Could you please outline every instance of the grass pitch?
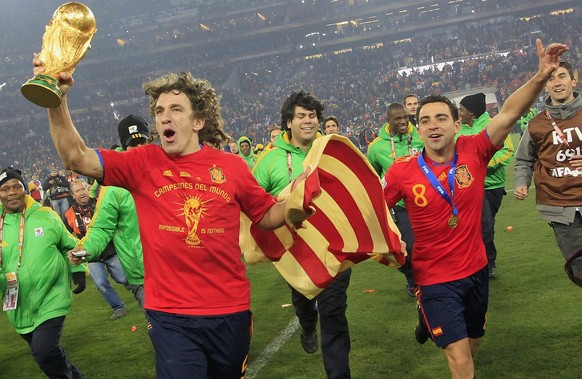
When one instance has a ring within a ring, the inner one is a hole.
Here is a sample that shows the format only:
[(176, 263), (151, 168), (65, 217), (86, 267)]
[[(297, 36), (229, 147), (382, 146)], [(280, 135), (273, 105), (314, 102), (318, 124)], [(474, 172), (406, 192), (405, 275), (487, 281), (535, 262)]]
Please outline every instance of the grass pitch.
[[(485, 378), (579, 378), (582, 371), (579, 342), (582, 336), (578, 304), (582, 303), (582, 290), (568, 281), (563, 269), (564, 261), (556, 245), (551, 228), (540, 219), (535, 208), (534, 191), (524, 203), (515, 200), (511, 191), (505, 198), (496, 222), (497, 268), (498, 277), (491, 281), (489, 314), (486, 334), (475, 362), (477, 377)], [(431, 343), (417, 345), (413, 333), (416, 320), (415, 301), (406, 295), (404, 277), (397, 271), (372, 262), (364, 262), (354, 267), (348, 298), (348, 314), (352, 344), (350, 361), (353, 379), (379, 379), (392, 377), (426, 379), (450, 377), (443, 353)], [(109, 320), (111, 311), (90, 281), (85, 292), (74, 297), (74, 304), (65, 324), (62, 343), (70, 358), (83, 372), (87, 379), (97, 378), (144, 379), (155, 378), (154, 355), (146, 330), (146, 322), (130, 292), (119, 286), (115, 287), (128, 306), (129, 316), (116, 321)], [(249, 360), (251, 367), (255, 367), (258, 358), (289, 324), (294, 316), (292, 307), (286, 307), (290, 302), (290, 293), (284, 281), (270, 264), (248, 267), (248, 275), (252, 284), (252, 308), (255, 324)], [(303, 353), (296, 331), (265, 363), (258, 372), (252, 374), (255, 379), (302, 379), (325, 378), (321, 352), (311, 355)], [(0, 378), (43, 378), (32, 357), (26, 343), (14, 332), (3, 313), (0, 317)], [(507, 189), (513, 189), (513, 171), (509, 166)]]

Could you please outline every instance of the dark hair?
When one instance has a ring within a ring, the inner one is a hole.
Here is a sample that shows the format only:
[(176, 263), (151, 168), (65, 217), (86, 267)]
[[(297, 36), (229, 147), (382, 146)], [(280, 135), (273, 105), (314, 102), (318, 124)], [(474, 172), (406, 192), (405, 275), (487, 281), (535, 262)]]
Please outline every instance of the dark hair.
[(281, 109), (281, 131), (288, 131), (287, 123), (294, 118), (295, 112), (295, 107), (299, 106), (311, 111), (315, 110), (319, 122), (323, 117), (324, 104), (319, 99), (310, 93), (303, 91), (293, 92), (284, 102)]
[(163, 93), (173, 92), (176, 93), (184, 93), (190, 101), (194, 118), (205, 119), (205, 125), (198, 133), (200, 142), (204, 142), (217, 148), (224, 144), (228, 137), (224, 130), (223, 120), (220, 113), (220, 108), (219, 99), (210, 83), (206, 80), (194, 78), (190, 72), (181, 72), (180, 74), (170, 73), (143, 84), (144, 91), (150, 98), (150, 108), (152, 117), (156, 118), (154, 112), (158, 98)]
[(573, 69), (571, 64), (565, 61), (560, 61), (559, 66), (560, 67), (562, 67), (566, 69), (570, 76), (570, 79), (574, 79), (574, 74)]
[(386, 116), (387, 117), (395, 110), (400, 110), (400, 109), (404, 110), (405, 108), (403, 104), (397, 103), (392, 103), (387, 107)]
[(416, 112), (416, 119), (420, 121), (419, 114), (424, 105), (431, 103), (443, 103), (448, 106), (452, 116), (454, 122), (455, 121), (459, 120), (459, 113), (458, 108), (450, 99), (445, 96), (438, 94), (440, 95), (430, 95), (422, 99), (420, 102)]
[(325, 127), (326, 122), (330, 121), (334, 121), (339, 129), (340, 125), (338, 119), (334, 116), (332, 115), (327, 117), (323, 120), (323, 124)]

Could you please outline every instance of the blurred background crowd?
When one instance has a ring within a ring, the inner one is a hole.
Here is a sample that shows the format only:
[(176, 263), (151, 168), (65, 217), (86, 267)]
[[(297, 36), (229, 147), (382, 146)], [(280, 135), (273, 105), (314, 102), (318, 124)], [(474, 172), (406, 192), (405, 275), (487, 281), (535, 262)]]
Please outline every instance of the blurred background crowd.
[[(481, 88), (494, 88), (499, 105), (536, 70), (535, 38), (541, 38), (544, 43), (559, 41), (570, 45), (570, 52), (564, 57), (576, 68), (582, 64), (582, 22), (580, 2), (572, 0), (450, 0), (444, 1), (316, 0), (201, 0), (137, 1), (85, 0), (96, 16), (98, 30), (89, 52), (75, 72), (75, 85), (67, 97), (75, 123), (89, 146), (108, 148), (117, 142), (117, 122), (127, 114), (138, 114), (151, 121), (148, 103), (141, 86), (143, 82), (161, 73), (187, 71), (210, 81), (220, 95), (226, 131), (235, 140), (246, 135), (256, 144), (268, 143), (269, 127), (280, 124), (280, 105), (291, 90), (306, 89), (322, 99), (327, 107), (323, 115), (334, 115), (340, 120), (342, 131), (364, 152), (385, 120), (386, 106), (393, 102), (402, 102), (405, 95), (413, 92), (421, 98), (432, 93), (452, 94), (461, 91), (480, 92)], [(46, 112), (21, 97), (20, 87), (32, 74), (32, 52), (39, 52), (44, 26), (60, 3), (55, 1), (9, 0), (6, 5), (7, 14), (15, 15), (4, 21), (0, 35), (0, 115), (0, 167), (16, 166), (24, 170), (29, 180), (33, 174), (44, 180), (51, 167), (62, 168), (49, 134)]]

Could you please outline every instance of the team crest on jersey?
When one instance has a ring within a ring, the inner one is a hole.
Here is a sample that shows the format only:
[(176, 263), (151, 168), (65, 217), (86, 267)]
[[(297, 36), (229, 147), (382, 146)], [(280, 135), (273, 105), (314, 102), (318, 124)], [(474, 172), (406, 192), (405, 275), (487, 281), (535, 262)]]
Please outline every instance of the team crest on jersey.
[(223, 170), (220, 168), (216, 167), (216, 165), (213, 165), (213, 167), (209, 169), (210, 174), (212, 183), (221, 184), (226, 182), (226, 177), (224, 174)]
[(44, 231), (42, 227), (39, 227), (34, 229), (35, 236), (38, 237), (44, 236)]
[(458, 187), (461, 188), (465, 188), (470, 186), (474, 180), (474, 178), (470, 172), (467, 166), (468, 165), (462, 165), (457, 167), (455, 174), (455, 179)]

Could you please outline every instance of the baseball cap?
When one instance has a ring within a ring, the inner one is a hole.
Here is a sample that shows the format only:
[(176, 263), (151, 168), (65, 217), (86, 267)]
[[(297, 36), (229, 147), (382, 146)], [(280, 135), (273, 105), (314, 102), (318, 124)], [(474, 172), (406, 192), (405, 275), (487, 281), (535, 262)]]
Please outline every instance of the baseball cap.
[(119, 122), (118, 127), (118, 131), (120, 142), (124, 150), (126, 149), (129, 144), (133, 139), (142, 138), (147, 139), (149, 135), (148, 123), (142, 118), (138, 116), (132, 115), (128, 115)]

